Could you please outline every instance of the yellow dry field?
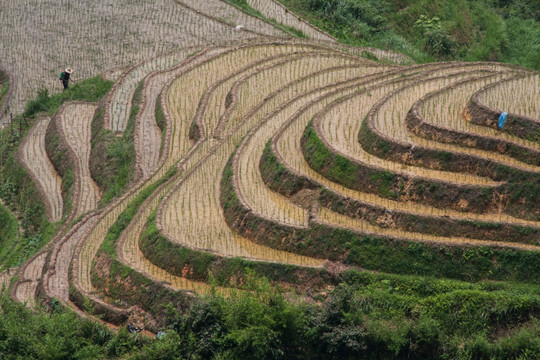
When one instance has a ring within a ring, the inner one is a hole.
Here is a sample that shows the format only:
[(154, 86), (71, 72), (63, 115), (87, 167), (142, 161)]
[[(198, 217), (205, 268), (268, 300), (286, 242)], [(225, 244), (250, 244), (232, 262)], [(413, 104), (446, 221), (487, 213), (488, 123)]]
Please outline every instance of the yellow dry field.
[[(228, 256), (238, 256), (269, 261), (286, 262), (307, 265), (320, 264), (320, 260), (310, 260), (304, 257), (296, 256), (257, 245), (234, 234), (228, 227), (224, 221), (219, 201), (219, 194), (221, 173), (235, 146), (248, 129), (259, 121), (259, 117), (253, 116), (238, 124), (240, 128), (229, 136), (223, 144), (218, 144), (216, 149), (203, 164), (194, 171), (163, 203), (158, 214), (163, 225), (163, 232), (180, 243), (188, 245), (194, 248), (210, 250)], [(269, 79), (274, 79), (273, 84), (262, 87), (265, 72), (258, 73), (244, 83), (249, 94), (260, 93), (256, 96), (245, 97), (243, 102), (237, 102), (236, 107), (247, 108), (257, 105), (257, 101), (264, 101), (266, 94), (272, 92), (274, 86), (294, 81), (298, 78), (304, 77), (311, 72), (319, 72), (326, 67), (337, 66), (342, 66), (343, 59), (337, 57), (334, 61), (326, 55), (319, 58), (307, 58), (301, 61), (293, 61), (268, 69)], [(209, 106), (206, 111), (215, 118), (225, 109), (221, 107), (214, 111)], [(262, 116), (265, 112), (256, 112)], [(300, 208), (301, 214), (305, 212)]]
[[(376, 206), (382, 206), (393, 211), (401, 211), (419, 215), (432, 216), (448, 216), (458, 219), (467, 219), (479, 221), (483, 221), (506, 222), (518, 225), (538, 225), (538, 223), (521, 219), (514, 218), (504, 214), (487, 214), (465, 213), (449, 209), (441, 209), (419, 203), (397, 201), (383, 198), (374, 194), (357, 191), (346, 188), (329, 180), (313, 170), (308, 166), (303, 157), (300, 142), (304, 130), (308, 123), (313, 117), (315, 113), (309, 112), (304, 112), (295, 117), (285, 124), (283, 128), (283, 134), (277, 138), (277, 151), (284, 164), (288, 166), (293, 170), (310, 178), (329, 189), (343, 195), (355, 200)], [(358, 134), (360, 124), (351, 121), (347, 130), (342, 130), (341, 133), (350, 133), (358, 145), (356, 138), (353, 134)], [(334, 115), (336, 120), (341, 117)]]
[(373, 123), (375, 130), (397, 141), (406, 142), (411, 142), (409, 136), (405, 123), (405, 118), (408, 112), (417, 100), (428, 94), (453, 85), (463, 81), (471, 81), (477, 77), (487, 76), (491, 74), (489, 67), (480, 67), (454, 68), (442, 73), (429, 74), (426, 78), (420, 78), (416, 84), (412, 83), (399, 89), (377, 107), (377, 111), (373, 116)]
[[(345, 80), (366, 74), (370, 72), (381, 71), (385, 69), (381, 67), (368, 66), (360, 60), (353, 62), (349, 60), (339, 59), (348, 65), (338, 65), (334, 67), (328, 67), (310, 74), (299, 77), (293, 74), (288, 75), (297, 79), (283, 84), (270, 77), (268, 72), (264, 72), (257, 74), (257, 76), (238, 81), (231, 90), (238, 94), (234, 108), (226, 115), (228, 119), (224, 126), (224, 129), (219, 128), (215, 135), (218, 137), (233, 132), (238, 123), (244, 122), (248, 117), (256, 117), (261, 118), (267, 114), (275, 110), (275, 108), (288, 101), (293, 97), (303, 92), (308, 88), (319, 88), (328, 77), (327, 73), (339, 72), (340, 76)], [(265, 83), (267, 87), (263, 90), (259, 84)], [(257, 103), (257, 107), (248, 106), (253, 103)], [(281, 78), (282, 75), (277, 74), (277, 79)]]
[[(136, 152), (136, 163), (139, 167), (142, 173), (144, 179), (148, 178), (155, 170), (159, 162), (161, 143), (161, 131), (157, 125), (155, 115), (158, 96), (160, 95), (167, 84), (184, 72), (209, 59), (214, 54), (219, 53), (219, 51), (210, 52), (205, 50), (192, 55), (187, 61), (186, 61), (165, 71), (153, 73), (145, 80), (142, 91), (142, 104), (136, 119), (134, 143)], [(221, 48), (221, 52), (226, 51)]]
[[(279, 128), (287, 120), (293, 117), (297, 109), (304, 109), (301, 117), (309, 119), (321, 110), (323, 106), (339, 96), (343, 96), (343, 92), (338, 92), (325, 100), (315, 101), (310, 107), (304, 104), (318, 96), (303, 98), (299, 101), (293, 102), (292, 106), (286, 107), (270, 117), (252, 136), (246, 138), (240, 146), (235, 157), (238, 166), (234, 174), (238, 180), (238, 194), (244, 203), (256, 213), (262, 216), (284, 224), (300, 226), (305, 226), (307, 221), (305, 211), (282, 196), (271, 191), (264, 185), (258, 171), (258, 163), (265, 145), (268, 140)], [(320, 215), (323, 222), (331, 226), (346, 226), (365, 233), (374, 233), (378, 232), (382, 234), (411, 240), (469, 244), (486, 244), (486, 241), (460, 238), (447, 238), (407, 232), (396, 230), (387, 230), (361, 221), (348, 218), (323, 208)], [(491, 245), (503, 245), (522, 248), (534, 249), (534, 246), (519, 244), (494, 243)], [(302, 150), (298, 147), (294, 149), (288, 148), (283, 151), (290, 154), (300, 154)], [(297, 132), (296, 137), (298, 140), (302, 132)], [(344, 223), (344, 219), (349, 219), (350, 223)], [(324, 83), (331, 84), (332, 80)]]
[[(205, 102), (209, 104), (207, 107), (224, 111), (225, 105), (225, 97), (230, 89), (225, 86), (219, 86), (219, 90), (214, 97), (213, 92), (205, 95), (206, 90), (219, 80), (216, 76), (221, 73), (224, 79), (228, 79), (228, 77), (237, 74), (240, 70), (249, 65), (266, 59), (279, 56), (292, 55), (296, 52), (307, 51), (311, 50), (311, 47), (300, 45), (285, 45), (281, 46), (265, 45), (244, 47), (221, 56), (217, 56), (212, 62), (205, 63), (190, 72), (189, 77), (194, 80), (188, 81), (184, 81), (184, 76), (175, 79), (168, 94), (169, 106), (170, 115), (177, 121), (187, 121), (191, 125), (192, 118), (184, 116), (191, 114), (188, 111), (185, 115), (182, 101), (197, 105), (201, 102), (206, 108)], [(208, 137), (212, 134), (219, 121), (220, 115), (216, 113), (206, 116), (207, 121), (201, 121), (203, 137)], [(202, 107), (197, 113), (197, 117), (206, 112)], [(192, 85), (195, 80), (197, 85), (194, 89)], [(198, 88), (205, 92), (197, 92)], [(176, 94), (182, 94), (182, 96), (176, 96)], [(177, 135), (173, 132), (173, 138)], [(215, 76), (208, 76), (210, 74)]]
[(50, 209), (49, 219), (53, 222), (61, 221), (63, 209), (63, 201), (61, 187), (62, 179), (57, 173), (47, 154), (45, 147), (45, 136), (47, 128), (51, 120), (50, 117), (40, 119), (36, 120), (34, 127), (30, 130), (20, 148), (20, 156), (22, 161), (31, 174), (32, 178), (40, 189), (47, 204), (47, 208)]
[[(169, 168), (187, 153), (193, 144), (189, 137), (190, 118), (194, 118), (197, 107), (197, 102), (192, 102), (191, 93), (198, 91), (199, 96), (204, 92), (204, 88), (200, 88), (196, 77), (190, 77), (189, 75), (198, 68), (196, 64), (193, 69), (187, 67), (184, 73), (176, 77), (175, 83), (191, 87), (190, 92), (178, 86), (171, 86), (168, 93), (164, 94), (164, 102), (168, 103), (169, 96), (174, 100), (176, 105), (181, 107), (183, 116), (175, 117), (174, 108), (170, 108), (174, 121), (169, 127), (172, 134), (169, 147), (166, 151), (168, 155), (163, 164), (140, 184), (136, 186), (124, 197), (114, 202), (105, 210), (92, 230), (85, 235), (80, 252), (74, 255), (78, 261), (78, 267), (73, 269), (74, 281), (84, 292), (91, 292), (93, 288), (90, 275), (91, 265), (104, 238), (112, 225), (120, 214), (135, 197), (145, 184), (150, 184), (161, 178)], [(210, 56), (219, 56), (222, 51), (216, 50), (205, 55)]]
[(509, 76), (506, 74), (497, 74), (493, 76), (482, 77), (477, 80), (466, 82), (452, 89), (444, 89), (425, 101), (419, 100), (421, 112), (419, 113), (424, 117), (424, 121), (428, 123), (439, 127), (446, 128), (492, 138), (499, 138), (516, 143), (522, 146), (529, 146), (540, 149), (540, 145), (529, 142), (521, 138), (487, 127), (475, 125), (465, 119), (462, 114), (470, 98), (480, 89), (501, 79), (505, 79)]
[[(207, 284), (202, 282), (192, 281), (186, 278), (173, 275), (167, 272), (161, 268), (151, 263), (140, 251), (138, 242), (148, 220), (148, 218), (156, 208), (162, 199), (170, 190), (173, 184), (169, 185), (159, 189), (142, 205), (137, 215), (122, 234), (119, 240), (117, 252), (120, 259), (134, 269), (144, 274), (151, 279), (155, 281), (163, 281), (169, 284), (175, 289), (182, 289), (203, 292), (210, 290), (210, 288)], [(216, 141), (212, 140), (198, 144), (181, 162), (183, 169), (190, 169), (207, 155), (211, 148), (215, 145)]]
[[(186, 288), (198, 291), (206, 291), (206, 285), (172, 275), (145, 259), (137, 246), (147, 218), (156, 208), (160, 230), (172, 240), (189, 247), (208, 251), (227, 256), (237, 256), (258, 260), (282, 262), (300, 265), (321, 266), (321, 261), (260, 246), (230, 231), (224, 220), (219, 198), (221, 174), (226, 163), (236, 146), (242, 143), (237, 155), (236, 176), (241, 197), (255, 213), (282, 223), (302, 226), (306, 225), (306, 211), (265, 187), (258, 171), (258, 162), (266, 141), (271, 138), (278, 128), (302, 109), (303, 129), (311, 117), (338, 98), (362, 90), (374, 79), (384, 84), (406, 74), (413, 78), (424, 75), (417, 69), (399, 71), (382, 67), (374, 67), (341, 58), (335, 63), (328, 61), (328, 55), (319, 54), (326, 57), (325, 66), (319, 66), (316, 59), (301, 60), (301, 56), (291, 56), (289, 63), (284, 61), (291, 48), (295, 51), (308, 50), (291, 47), (286, 52), (259, 48), (237, 50), (244, 61), (239, 66), (234, 60), (235, 54), (219, 54), (211, 61), (198, 66), (175, 80), (166, 94), (167, 110), (174, 120), (174, 132), (171, 153), (188, 155), (179, 163), (184, 174), (177, 183), (161, 189), (142, 208), (122, 237), (120, 253), (126, 263), (153, 279), (168, 282), (175, 288)], [(465, 219), (467, 215), (460, 212), (391, 201), (341, 188), (346, 193), (361, 200), (369, 199), (397, 209), (408, 210), (414, 209), (421, 214), (458, 216)], [(458, 74), (462, 69), (443, 66), (428, 67), (430, 78)], [(188, 128), (194, 118), (202, 128), (203, 139), (193, 149), (194, 142), (188, 138)], [(424, 239), (422, 234), (406, 233), (409, 238), (427, 241), (461, 241), (464, 239)], [(344, 226), (343, 222), (335, 220), (337, 213), (323, 219), (333, 226)], [(493, 220), (494, 216), (470, 214), (472, 218)], [(502, 215), (497, 220), (528, 223)], [(295, 151), (285, 151), (300, 158), (307, 169), (297, 146)], [(258, 129), (241, 141), (257, 123), (264, 124)], [(388, 85), (379, 96), (400, 87)], [(319, 89), (321, 83), (326, 85), (339, 84), (323, 89)], [(458, 80), (472, 75), (454, 75)], [(300, 131), (293, 142), (298, 145)], [(398, 229), (388, 235), (402, 234)], [(424, 88), (424, 93), (431, 92), (433, 88)], [(440, 82), (436, 89), (448, 85)], [(407, 82), (396, 82), (401, 86)], [(471, 244), (476, 240), (467, 239)], [(344, 90), (336, 91), (341, 86)]]
[(479, 102), (490, 108), (497, 110), (520, 115), (528, 117), (533, 119), (540, 120), (540, 74), (535, 73), (525, 77), (521, 77), (508, 81), (503, 81), (499, 84), (484, 91), (479, 94)]
[(311, 119), (308, 115), (303, 114), (290, 124), (288, 124), (282, 136), (278, 137), (278, 153), (286, 165), (297, 172), (315, 180), (316, 182), (337, 193), (358, 201), (378, 206), (382, 206), (388, 209), (412, 213), (418, 215), (441, 216), (447, 216), (459, 219), (468, 219), (482, 221), (506, 222), (518, 225), (538, 225), (538, 223), (522, 219), (512, 217), (505, 214), (490, 214), (466, 213), (450, 209), (442, 209), (415, 202), (402, 202), (380, 197), (375, 194), (353, 190), (331, 181), (321, 175), (310, 168), (303, 157), (300, 141), (305, 128)]
[[(174, 121), (170, 125), (171, 141), (166, 150), (167, 156), (161, 166), (150, 176), (145, 180), (145, 184), (151, 184), (163, 176), (167, 170), (186, 155), (191, 155), (190, 150), (194, 144), (189, 137), (189, 129), (193, 120), (197, 115), (199, 101), (220, 75), (226, 77), (245, 66), (247, 59), (254, 61), (270, 57), (301, 50), (306, 46), (287, 45), (282, 46), (266, 45), (245, 47), (233, 51), (226, 52), (218, 48), (207, 53), (209, 61), (196, 65), (177, 77), (170, 85), (162, 100), (166, 106), (165, 110)], [(79, 261), (79, 266), (74, 270), (75, 280), (84, 292), (92, 292), (92, 285), (90, 279), (91, 264), (108, 230), (119, 215), (142, 188), (142, 184), (133, 189), (129, 194), (110, 205), (100, 218), (96, 225), (86, 236), (80, 253), (75, 255)], [(186, 164), (181, 163), (183, 169)], [(159, 280), (167, 281), (168, 278)]]
[[(202, 124), (211, 129), (215, 125), (215, 119), (222, 118), (226, 110), (223, 101), (231, 84), (236, 83), (244, 85), (250, 83), (254, 90), (260, 90), (260, 79), (257, 75), (264, 70), (273, 74), (280, 74), (290, 81), (307, 73), (334, 65), (333, 61), (329, 61), (324, 65), (313, 66), (313, 60), (304, 60), (305, 64), (301, 67), (296, 59), (305, 53), (295, 51), (296, 54), (292, 57), (292, 62), (285, 67), (283, 59), (286, 55), (272, 57), (267, 61), (257, 61), (252, 65), (246, 64), (244, 73), (240, 72), (238, 75), (225, 78), (227, 81), (215, 79), (218, 86), (212, 86), (212, 91), (201, 97), (209, 104), (204, 106), (205, 111), (199, 117)], [(147, 218), (158, 203), (157, 199), (163, 195), (156, 194), (153, 200), (141, 210), (123, 236), (123, 246), (120, 250), (126, 262), (130, 264), (136, 264), (135, 268), (155, 278), (164, 280), (172, 284), (176, 288), (186, 287), (186, 279), (167, 274), (161, 269), (148, 262), (140, 252), (137, 243)], [(305, 258), (281, 252), (254, 244), (247, 240), (233, 235), (232, 250), (231, 254), (253, 258), (254, 256), (281, 262), (293, 262), (307, 264), (320, 263), (320, 261), (310, 262)], [(182, 169), (190, 169), (201, 160), (197, 158), (209, 152), (214, 147), (220, 146), (214, 141), (210, 140), (201, 143), (194, 155), (190, 156), (188, 161), (182, 165)], [(203, 201), (201, 197), (197, 191), (191, 191), (189, 203), (193, 204), (193, 208)], [(219, 174), (212, 176), (203, 175), (203, 179), (216, 179), (215, 187), (219, 187)], [(335, 61), (342, 67), (351, 62), (336, 57)], [(184, 223), (195, 224), (207, 224), (199, 219), (187, 220)], [(202, 196), (212, 193), (205, 187), (201, 187)], [(230, 231), (223, 222), (222, 231), (230, 236)], [(321, 59), (329, 60), (332, 56), (321, 54), (322, 58), (317, 61), (320, 65)], [(252, 102), (261, 98), (260, 95), (246, 98)], [(193, 247), (199, 248), (204, 246), (199, 243), (195, 244), (185, 243)], [(214, 197), (215, 209), (219, 208), (218, 197)], [(182, 182), (182, 188), (194, 188)], [(210, 206), (206, 206), (202, 209), (209, 212)], [(213, 218), (208, 214), (204, 214), (205, 219)], [(280, 82), (278, 81), (272, 86), (279, 87)], [(203, 239), (200, 233), (196, 238)], [(165, 229), (165, 233), (171, 237), (175, 235), (168, 234)], [(196, 181), (200, 188), (201, 181)], [(219, 231), (211, 230), (219, 235)], [(176, 228), (186, 228), (185, 225)], [(201, 283), (196, 286), (201, 289)], [(235, 246), (242, 250), (235, 250)], [(231, 126), (229, 121), (226, 126)], [(235, 111), (239, 108), (235, 105)], [(195, 197), (198, 201), (192, 200)], [(305, 68), (302, 72), (300, 68)], [(207, 130), (207, 134), (212, 132)], [(247, 80), (242, 81), (243, 77)]]
[[(463, 71), (456, 75), (441, 82), (436, 80), (428, 80), (398, 92), (386, 101), (373, 116), (375, 126), (378, 132), (388, 136), (395, 141), (446, 151), (463, 152), (494, 160), (500, 163), (517, 167), (527, 171), (539, 171), (539, 167), (519, 161), (507, 155), (471, 148), (465, 148), (455, 145), (428, 140), (409, 133), (405, 123), (405, 117), (418, 98), (428, 93), (435, 92), (439, 89), (464, 82), (445, 96), (446, 102), (441, 101), (438, 97), (430, 99), (430, 104), (438, 104), (431, 107), (429, 116), (425, 121), (432, 123), (428, 120), (433, 118), (433, 122), (440, 126), (455, 129), (459, 123), (462, 127), (471, 124), (460, 116), (468, 100), (474, 91), (482, 87), (485, 82), (494, 81), (498, 78), (512, 76), (508, 71), (491, 75), (476, 68), (469, 68), (467, 72)], [(525, 145), (526, 141), (520, 140), (521, 144)], [(479, 82), (476, 78), (483, 79)]]
[[(303, 51), (299, 48), (291, 53), (287, 53), (260, 59), (244, 64), (244, 67), (233, 73), (229, 76), (215, 83), (200, 101), (205, 105), (199, 109), (199, 115), (200, 124), (204, 130), (203, 137), (208, 138), (213, 136), (219, 138), (223, 137), (223, 133), (224, 127), (226, 132), (235, 125), (242, 117), (237, 111), (239, 105), (245, 102), (250, 102), (261, 98), (261, 84), (267, 84), (259, 77), (270, 72), (274, 74), (279, 74), (284, 78), (288, 78), (292, 76), (299, 76), (294, 72), (299, 71), (301, 75), (307, 69), (294, 68), (294, 64), (300, 64), (307, 58), (322, 56), (328, 52), (316, 51)], [(245, 79), (253, 80), (251, 79), (258, 78), (258, 85), (255, 92), (252, 88), (250, 92), (241, 91), (243, 93), (237, 95), (238, 88), (243, 86)], [(279, 86), (280, 82), (280, 78), (274, 78), (271, 86)], [(234, 108), (226, 103), (235, 101), (236, 106)], [(226, 111), (229, 107), (231, 111)]]
[(200, 249), (218, 253), (224, 256), (234, 256), (260, 260), (279, 262), (300, 265), (320, 265), (320, 261), (258, 245), (234, 233), (225, 222), (220, 204), (219, 194), (221, 174), (226, 163), (235, 147), (235, 142), (238, 138), (231, 137), (217, 146), (214, 152), (186, 179), (182, 182), (180, 187), (160, 206), (164, 207), (158, 212), (158, 221), (162, 221), (163, 227), (162, 232), (176, 242), (194, 249)]

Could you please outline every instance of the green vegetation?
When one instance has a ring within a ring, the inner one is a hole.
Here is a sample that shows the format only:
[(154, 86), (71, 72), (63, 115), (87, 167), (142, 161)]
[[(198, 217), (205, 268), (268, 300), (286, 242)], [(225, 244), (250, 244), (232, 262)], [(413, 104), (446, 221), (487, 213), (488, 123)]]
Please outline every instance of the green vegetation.
[[(141, 273), (115, 259), (108, 258), (99, 270), (107, 271), (106, 277), (93, 270), (92, 274), (92, 283), (110, 300), (116, 301), (115, 305), (122, 307), (127, 305), (140, 307), (155, 318), (156, 324), (150, 324), (148, 329), (155, 332), (173, 324), (175, 320), (174, 314), (185, 311), (194, 299), (192, 293), (184, 291), (175, 291), (163, 283), (153, 281)], [(90, 313), (100, 316), (110, 322), (122, 325), (128, 320), (125, 316), (120, 316), (106, 309), (100, 309), (90, 300), (81, 294), (82, 300), (77, 302), (78, 306), (90, 309)], [(78, 296), (69, 295), (73, 299)]]
[(3, 296), (0, 300), (0, 352), (5, 359), (83, 359), (106, 358), (155, 359), (349, 359), (535, 359), (540, 351), (539, 288), (495, 283), (468, 284), (456, 281), (402, 276), (380, 275), (349, 270), (341, 276), (341, 284), (320, 300), (322, 304), (310, 304), (297, 299), (287, 300), (291, 295), (269, 285), (267, 281), (249, 277), (241, 291), (233, 292), (226, 297), (216, 294), (199, 297), (180, 313), (169, 308), (169, 317), (174, 321), (165, 329), (165, 337), (154, 341), (130, 334), (123, 328), (117, 336), (101, 325), (77, 317), (54, 302), (50, 313), (35, 313)]
[(6, 267), (10, 267), (11, 264), (6, 264), (6, 258), (8, 257), (12, 247), (16, 246), (17, 242), (18, 242), (20, 237), (19, 230), (19, 224), (17, 218), (12, 214), (10, 210), (0, 203), (0, 263)]
[(128, 185), (132, 183), (136, 177), (135, 168), (136, 154), (134, 142), (134, 133), (136, 118), (139, 112), (142, 100), (142, 90), (144, 83), (143, 79), (139, 84), (133, 95), (130, 114), (126, 128), (123, 134), (119, 136), (114, 131), (106, 129), (103, 122), (105, 113), (105, 109), (103, 105), (97, 110), (92, 123), (92, 146), (90, 162), (90, 169), (94, 180), (102, 192), (101, 205), (106, 204), (116, 197), (124, 193), (127, 189)]
[(184, 314), (180, 315), (173, 329), (167, 332), (171, 342), (158, 341), (143, 349), (136, 359), (174, 358), (255, 359), (493, 359), (536, 359), (540, 349), (538, 311), (540, 307), (540, 298), (534, 294), (483, 289), (484, 284), (478, 286), (452, 281), (399, 276), (378, 275), (350, 270), (342, 278), (342, 284), (335, 288), (320, 305), (311, 305), (301, 301), (288, 301), (283, 291), (270, 286), (265, 280), (247, 279), (244, 292), (234, 292), (226, 298), (217, 294), (201, 297)]
[(23, 305), (12, 301), (7, 294), (1, 294), (0, 299), (0, 357), (5, 360), (16, 359), (80, 359), (117, 358), (142, 347), (149, 340), (131, 335), (124, 329), (116, 335), (102, 325), (90, 320), (80, 318), (72, 312), (64, 309), (57, 303), (53, 303), (55, 310), (49, 313), (42, 311), (37, 312), (29, 310)]
[(50, 96), (47, 90), (43, 90), (39, 91), (36, 99), (29, 101), (22, 116), (26, 118), (34, 117), (38, 114), (45, 113), (52, 116), (56, 113), (63, 103), (73, 101), (78, 101), (97, 102), (103, 98), (109, 91), (112, 86), (113, 82), (104, 79), (99, 76), (80, 81), (71, 87), (66, 91)]
[[(21, 232), (18, 237), (11, 235), (5, 239), (10, 245), (8, 249), (3, 249), (0, 261), (0, 266), (12, 267), (20, 265), (43, 246), (51, 238), (58, 226), (48, 222), (45, 205), (39, 191), (24, 168), (17, 159), (17, 151), (21, 141), (33, 125), (37, 118), (43, 114), (53, 116), (65, 101), (97, 101), (103, 97), (112, 86), (112, 82), (96, 77), (81, 81), (71, 87), (67, 91), (50, 96), (46, 90), (40, 91), (35, 99), (28, 103), (23, 114), (14, 117), (13, 124), (0, 131), (0, 197), (4, 203), (20, 220)], [(2, 210), (2, 218), (8, 219)]]
[(161, 132), (161, 134), (160, 156), (162, 155), (165, 144), (165, 138), (167, 126), (167, 123), (164, 111), (163, 110), (161, 101), (162, 97), (162, 93), (160, 93), (156, 100), (155, 113), (155, 120), (158, 127), (160, 128)]
[[(8, 93), (10, 84), (9, 83), (9, 79), (7, 74), (1, 70), (0, 71), (0, 109), (2, 109), (6, 99), (6, 97)], [(2, 114), (0, 114), (0, 115), (4, 115)]]
[(182, 313), (170, 314), (176, 321), (167, 331), (164, 339), (152, 342), (129, 334), (123, 329), (117, 336), (96, 323), (79, 319), (73, 314), (60, 308), (48, 314), (42, 313), (35, 314), (2, 296), (0, 318), (0, 350), (6, 359), (24, 358), (49, 359), (53, 353), (65, 359), (127, 356), (131, 352), (135, 359), (209, 358), (306, 359), (345, 359), (362, 357), (368, 359), (415, 359), (480, 358), (533, 359), (540, 349), (538, 313), (540, 306), (537, 288), (521, 288), (495, 283), (481, 283), (477, 285), (437, 279), (372, 274), (364, 272), (350, 271), (342, 275), (342, 284), (332, 291), (322, 305), (309, 305), (302, 302), (285, 300), (285, 293), (263, 281), (247, 280), (244, 289), (251, 291), (234, 293), (226, 298), (217, 294), (201, 297)]
[(19, 236), (19, 225), (16, 217), (0, 202), (0, 251), (6, 251), (6, 246), (5, 242), (15, 239)]
[(424, 62), (438, 60), (453, 60), (476, 61), (482, 60), (514, 63), (535, 69), (540, 69), (540, 2), (533, 0), (459, 0), (455, 1), (429, 0), (279, 0), (294, 12), (331, 34), (340, 41), (351, 45), (368, 46), (398, 51), (408, 55), (418, 62)]

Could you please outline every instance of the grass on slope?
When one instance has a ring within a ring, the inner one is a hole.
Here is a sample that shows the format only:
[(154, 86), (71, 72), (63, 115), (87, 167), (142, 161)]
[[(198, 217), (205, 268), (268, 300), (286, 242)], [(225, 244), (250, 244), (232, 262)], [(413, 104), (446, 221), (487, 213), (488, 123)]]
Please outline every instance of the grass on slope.
[(119, 215), (117, 219), (110, 228), (100, 248), (113, 258), (116, 258), (116, 248), (117, 242), (123, 232), (135, 216), (145, 200), (149, 198), (153, 193), (154, 191), (177, 173), (178, 169), (172, 166), (163, 177), (145, 188), (131, 201), (123, 212)]
[[(9, 253), (12, 247), (18, 240), (20, 236), (19, 233), (19, 225), (16, 217), (0, 202), (0, 264), (4, 264), (4, 260)], [(6, 267), (10, 267), (7, 264)], [(0, 270), (2, 267), (0, 265)]]
[(25, 108), (23, 115), (24, 118), (31, 118), (42, 112), (52, 116), (56, 113), (63, 103), (73, 101), (78, 101), (97, 102), (103, 98), (109, 91), (113, 84), (113, 82), (104, 79), (98, 76), (98, 77), (89, 78), (78, 82), (73, 85), (66, 91), (50, 96), (47, 90), (43, 90), (39, 91), (37, 97), (33, 100), (29, 101)]
[(418, 62), (424, 62), (437, 60), (492, 61), (509, 62), (540, 70), (540, 3), (533, 0), (458, 0), (454, 1), (428, 0), (278, 0), (293, 11), (332, 35), (342, 42), (353, 45), (369, 46), (398, 51), (408, 55)]
[(92, 359), (117, 358), (139, 349), (148, 341), (141, 337), (130, 335), (125, 328), (117, 334), (113, 334), (110, 330), (94, 321), (82, 319), (72, 312), (55, 305), (53, 312), (38, 312), (28, 309), (22, 304), (17, 303), (10, 299), (8, 294), (0, 294), (0, 357), (5, 360), (12, 359)]
[[(19, 237), (11, 235), (7, 238), (10, 245), (8, 250), (2, 250), (2, 257), (0, 257), (0, 266), (16, 266), (21, 264), (29, 257), (47, 243), (54, 233), (58, 225), (49, 223), (46, 214), (46, 207), (37, 188), (23, 167), (18, 161), (16, 155), (19, 144), (32, 126), (36, 118), (43, 114), (54, 115), (63, 103), (69, 101), (89, 101), (94, 102), (99, 100), (111, 89), (112, 83), (99, 77), (82, 80), (64, 92), (50, 96), (46, 90), (40, 91), (36, 98), (28, 103), (23, 114), (15, 116), (13, 125), (0, 130), (0, 196), (5, 204), (20, 220), (22, 229)], [(2, 218), (9, 222), (13, 221), (2, 212)]]
[(168, 344), (156, 342), (142, 350), (135, 359), (158, 358), (158, 354), (172, 354), (184, 358), (255, 359), (486, 359), (535, 359), (540, 350), (538, 310), (540, 303), (538, 295), (515, 294), (510, 292), (486, 292), (473, 286), (451, 281), (350, 272), (344, 282), (332, 291), (321, 304), (307, 304), (298, 299), (288, 300), (291, 296), (269, 285), (267, 281), (247, 280), (245, 290), (225, 297), (217, 294), (202, 297), (184, 314), (180, 316), (174, 328), (177, 332), (167, 334), (176, 340)]
[[(9, 90), (9, 85), (10, 87), (8, 75), (1, 70), (0, 71), (0, 108), (1, 110), (6, 100), (6, 96)], [(0, 115), (4, 115), (2, 114), (0, 114)]]
[(103, 106), (97, 110), (92, 123), (92, 148), (90, 160), (90, 170), (95, 181), (102, 192), (101, 205), (106, 204), (114, 198), (121, 195), (126, 191), (127, 187), (135, 178), (135, 168), (136, 154), (134, 142), (134, 133), (136, 118), (140, 110), (144, 80), (142, 80), (138, 85), (133, 95), (129, 119), (125, 131), (120, 137), (113, 131), (104, 128), (104, 114), (106, 110)]
[(129, 334), (124, 328), (116, 335), (101, 325), (78, 317), (54, 302), (50, 313), (32, 311), (10, 300), (7, 295), (0, 296), (0, 353), (4, 359), (84, 359), (107, 358), (154, 359), (434, 359), (537, 359), (540, 352), (540, 324), (538, 317), (540, 301), (535, 288), (532, 293), (483, 289), (479, 286), (452, 281), (398, 276), (379, 275), (353, 271), (342, 276), (343, 283), (332, 291), (318, 304), (305, 303), (269, 285), (267, 281), (249, 278), (244, 287), (250, 291), (233, 292), (227, 297), (215, 294), (197, 298), (197, 302), (180, 314), (171, 311), (170, 316), (176, 320), (172, 328), (165, 329), (165, 337), (152, 341)]

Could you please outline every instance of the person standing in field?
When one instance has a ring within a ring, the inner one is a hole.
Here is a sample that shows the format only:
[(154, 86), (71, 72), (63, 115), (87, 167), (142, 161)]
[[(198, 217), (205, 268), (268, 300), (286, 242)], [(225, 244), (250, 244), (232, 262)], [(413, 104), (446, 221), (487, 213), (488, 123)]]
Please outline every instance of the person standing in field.
[(73, 71), (74, 70), (69, 67), (67, 67), (64, 72), (63, 71), (60, 75), (60, 79), (62, 82), (64, 88), (64, 92), (67, 88), (68, 89), (69, 82), (73, 80), (70, 80), (70, 76)]

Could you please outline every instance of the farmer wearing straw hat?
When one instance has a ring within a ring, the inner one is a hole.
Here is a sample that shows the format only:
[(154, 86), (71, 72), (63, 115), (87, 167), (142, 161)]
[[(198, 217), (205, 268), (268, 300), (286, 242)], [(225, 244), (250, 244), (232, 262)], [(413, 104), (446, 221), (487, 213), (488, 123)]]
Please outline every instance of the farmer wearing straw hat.
[(62, 72), (60, 76), (60, 80), (61, 80), (64, 88), (64, 92), (68, 87), (68, 83), (73, 80), (70, 80), (70, 75), (73, 71), (73, 69), (69, 67), (67, 67), (64, 72)]

